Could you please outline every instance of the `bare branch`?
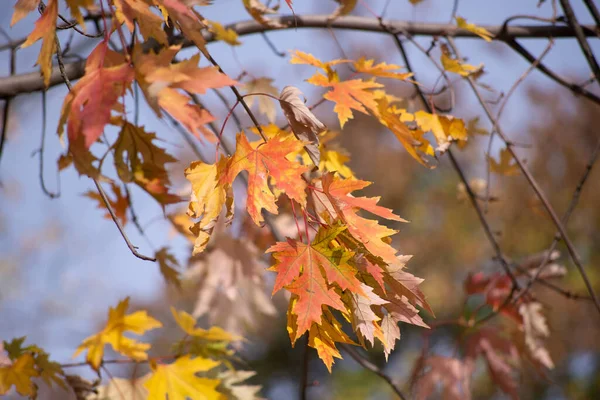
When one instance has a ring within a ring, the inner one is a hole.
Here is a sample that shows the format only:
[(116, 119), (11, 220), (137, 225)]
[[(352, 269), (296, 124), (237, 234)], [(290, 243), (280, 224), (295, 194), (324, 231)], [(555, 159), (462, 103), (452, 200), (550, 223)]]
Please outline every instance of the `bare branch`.
[[(447, 36), (472, 38), (479, 39), (477, 35), (469, 31), (461, 29), (452, 24), (420, 23), (391, 20), (382, 21), (376, 18), (348, 16), (341, 17), (333, 21), (328, 21), (328, 15), (308, 15), (306, 16), (286, 16), (272, 19), (287, 27), (281, 29), (295, 29), (297, 24), (297, 28), (331, 28), (345, 30), (351, 30), (392, 33), (406, 32), (415, 36)], [(564, 26), (542, 25), (526, 25), (505, 27), (501, 25), (495, 26), (482, 26), (496, 36), (496, 40), (507, 41), (517, 38), (545, 38), (552, 37), (557, 38), (574, 37), (574, 32), (572, 28)], [(43, 89), (43, 83), (39, 71), (10, 77), (0, 78), (0, 98), (4, 98)], [(253, 34), (275, 30), (275, 28), (262, 25), (252, 20), (229, 25), (227, 29), (232, 29), (240, 36)], [(65, 65), (65, 70), (69, 79), (75, 80), (83, 76), (85, 61), (77, 61)], [(49, 86), (59, 85), (62, 81), (58, 68), (53, 68)], [(583, 35), (595, 37), (594, 26), (582, 26)], [(212, 42), (216, 40), (212, 33), (204, 32), (206, 42)], [(187, 47), (194, 45), (188, 41), (184, 41), (182, 46)], [(11, 45), (20, 42), (15, 40)]]
[(569, 25), (573, 29), (576, 38), (585, 57), (597, 81), (600, 82), (600, 66), (593, 53), (591, 48), (587, 42), (584, 30), (579, 23), (571, 6), (569, 0), (560, 0), (565, 16)]

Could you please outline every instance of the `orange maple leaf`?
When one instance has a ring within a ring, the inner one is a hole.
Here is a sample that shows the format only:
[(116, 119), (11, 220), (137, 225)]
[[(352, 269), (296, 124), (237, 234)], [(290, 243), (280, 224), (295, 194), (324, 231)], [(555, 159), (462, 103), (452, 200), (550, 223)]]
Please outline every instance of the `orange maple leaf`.
[(302, 177), (302, 173), (306, 172), (309, 168), (296, 162), (290, 161), (286, 158), (289, 154), (298, 152), (303, 148), (303, 144), (294, 137), (280, 135), (256, 146), (251, 145), (244, 134), (238, 134), (236, 152), (229, 161), (226, 171), (220, 181), (230, 184), (241, 171), (245, 170), (249, 173), (247, 208), (249, 214), (255, 223), (260, 226), (264, 220), (260, 212), (263, 208), (273, 214), (278, 214), (278, 208), (275, 202), (278, 197), (271, 190), (268, 183), (270, 177), (275, 187), (286, 194), (289, 198), (296, 201), (302, 206), (306, 206), (306, 183)]
[[(28, 47), (40, 39), (43, 39), (42, 44), (38, 58), (37, 63), (40, 67), (44, 80), (44, 85), (48, 87), (52, 70), (52, 57), (56, 50), (56, 40), (55, 36), (56, 28), (56, 20), (58, 16), (58, 0), (49, 0), (48, 4), (45, 9), (42, 15), (35, 23), (35, 27), (21, 47)], [(11, 25), (27, 14), (22, 13), (30, 9), (32, 4), (25, 2), (20, 2), (14, 7), (16, 8)]]
[(356, 269), (347, 263), (353, 254), (342, 249), (329, 247), (331, 242), (346, 227), (334, 227), (336, 228), (321, 229), (310, 245), (290, 239), (286, 242), (278, 242), (266, 251), (273, 252), (273, 256), (277, 262), (271, 269), (278, 272), (273, 293), (279, 290), (284, 286), (292, 293), (299, 297), (292, 309), (292, 313), (297, 316), (297, 322), (296, 339), (309, 329), (313, 323), (320, 323), (324, 305), (343, 311), (345, 308), (338, 293), (327, 284), (337, 284), (341, 289), (354, 291), (362, 293), (360, 281), (356, 277)]
[(133, 57), (136, 71), (136, 78), (149, 104), (158, 116), (162, 118), (161, 108), (188, 130), (199, 138), (205, 138), (213, 142), (215, 136), (203, 126), (215, 119), (208, 111), (195, 104), (190, 104), (192, 99), (188, 94), (184, 94), (180, 90), (190, 93), (199, 94), (204, 94), (208, 89), (234, 85), (238, 83), (221, 72), (215, 67), (198, 67), (199, 55), (175, 64), (170, 63), (181, 48), (178, 46), (164, 48), (157, 54), (153, 53), (143, 54), (141, 46), (136, 46)]
[(330, 87), (333, 89), (324, 95), (324, 98), (336, 103), (334, 110), (338, 116), (342, 128), (348, 120), (353, 118), (352, 110), (354, 110), (367, 114), (371, 111), (375, 113), (377, 109), (376, 94), (369, 89), (381, 88), (383, 85), (373, 81), (364, 81), (360, 79), (341, 81), (331, 80), (319, 73), (308, 79), (308, 82), (314, 85), (325, 87)]
[(374, 255), (389, 263), (396, 261), (396, 250), (387, 243), (381, 240), (396, 233), (397, 231), (384, 227), (376, 221), (363, 218), (357, 215), (358, 210), (363, 209), (383, 218), (396, 221), (407, 222), (393, 213), (392, 210), (377, 205), (380, 198), (352, 197), (349, 192), (362, 189), (370, 185), (370, 182), (351, 179), (337, 179), (331, 172), (322, 176), (323, 191), (336, 214), (348, 226), (348, 231)]

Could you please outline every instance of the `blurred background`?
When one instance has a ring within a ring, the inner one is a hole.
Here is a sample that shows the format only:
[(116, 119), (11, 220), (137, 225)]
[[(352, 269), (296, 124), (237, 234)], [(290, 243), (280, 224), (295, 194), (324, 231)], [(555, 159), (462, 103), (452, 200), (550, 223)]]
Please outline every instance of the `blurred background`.
[[(154, 200), (141, 191), (131, 190), (135, 211), (147, 237), (141, 237), (131, 223), (126, 228), (131, 241), (146, 255), (168, 245), (191, 277), (181, 292), (165, 285), (157, 266), (133, 257), (113, 224), (85, 193), (93, 189), (93, 182), (69, 168), (60, 174), (60, 198), (52, 200), (40, 189), (38, 151), (42, 128), (42, 94), (21, 95), (13, 100), (8, 122), (8, 136), (0, 164), (0, 340), (22, 336), (47, 350), (55, 360), (68, 363), (77, 345), (105, 321), (107, 310), (128, 295), (135, 308), (145, 308), (168, 327), (151, 338), (158, 354), (172, 342), (175, 333), (169, 305), (192, 312), (203, 305), (207, 310), (201, 324), (217, 323), (248, 338), (239, 355), (257, 375), (252, 382), (263, 384), (263, 397), (289, 400), (297, 397), (304, 347), (291, 348), (285, 327), (286, 299), (270, 296), (273, 274), (264, 270), (270, 260), (252, 265), (264, 284), (264, 290), (242, 286), (226, 296), (217, 289), (212, 298), (201, 298), (210, 274), (228, 267), (227, 255), (218, 254), (189, 262), (191, 247), (183, 235), (178, 235)], [(391, 227), (401, 230), (394, 240), (401, 253), (414, 255), (408, 270), (426, 281), (421, 285), (439, 321), (460, 316), (465, 300), (462, 284), (469, 272), (500, 270), (472, 207), (458, 188), (459, 178), (444, 155), (436, 169), (427, 170), (411, 158), (392, 135), (371, 118), (356, 113), (335, 141), (350, 154), (350, 166), (358, 178), (375, 182), (364, 194), (383, 197), (381, 202), (411, 223)], [(512, 140), (522, 145), (519, 150), (560, 216), (564, 213), (600, 134), (600, 108), (533, 71), (513, 93), (500, 122)], [(523, 399), (600, 399), (600, 325), (592, 302), (570, 300), (536, 286), (534, 292), (544, 305), (552, 334), (546, 344), (557, 366), (544, 377), (526, 367), (519, 390)], [(556, 230), (522, 176), (491, 175), (490, 191), (497, 201), (490, 202), (487, 216), (506, 256), (515, 261), (548, 248)], [(289, 55), (278, 57), (259, 34), (239, 38), (243, 45), (233, 49), (224, 43), (210, 44), (210, 51), (229, 76), (270, 77), (278, 90), (287, 85), (297, 85), (313, 105), (323, 92), (303, 81), (312, 75), (313, 67), (289, 65)], [(329, 30), (294, 29), (266, 34), (276, 49), (308, 51), (323, 60), (364, 57), (404, 65), (389, 36), (360, 32), (335, 32), (335, 38)], [(309, 399), (388, 399), (394, 396), (382, 380), (347, 357), (336, 362), (331, 376), (311, 348)], [(457, 38), (457, 46), (472, 65), (485, 64), (485, 74), (478, 80), (490, 86), (483, 94), (492, 102), (501, 98), (530, 65), (503, 43)], [(600, 171), (594, 169), (567, 228), (597, 292), (600, 288)], [(479, 25), (499, 25), (510, 16), (518, 14), (552, 17), (552, 1), (492, 1), (460, 0), (457, 14)], [(369, 8), (379, 14), (388, 2), (385, 19), (449, 23), (454, 1), (425, 0), (415, 6), (407, 0), (366, 0)], [(380, 346), (368, 354), (392, 378), (407, 383), (414, 363), (423, 345), (423, 328), (402, 325), (402, 338), (386, 365)], [(145, 106), (141, 106), (139, 123), (165, 140), (162, 144), (181, 161), (170, 166), (175, 189), (188, 196), (182, 169), (197, 158), (169, 123), (160, 120)], [(47, 91), (46, 139), (43, 174), (48, 190), (57, 191), (56, 159), (63, 152), (55, 132), (66, 88), (61, 85)], [(574, 39), (558, 39), (543, 62), (574, 83), (589, 81), (590, 71)], [(455, 152), (469, 179), (486, 179), (487, 135), (472, 135), (466, 147)], [(491, 128), (464, 80), (455, 79), (456, 106), (452, 114), (467, 120), (479, 117), (482, 130)], [(239, 0), (215, 0), (213, 5), (200, 9), (205, 17), (226, 24), (250, 19)], [(429, 90), (435, 88), (440, 74), (410, 42), (406, 44), (418, 80)], [(31, 31), (37, 12), (10, 28), (12, 1), (5, 1), (0, 25), (13, 40), (23, 38)], [(458, 331), (438, 328), (431, 336), (432, 352), (451, 355)], [(333, 1), (295, 0), (296, 14), (330, 14), (336, 6)], [(474, 376), (473, 393), (476, 399), (502, 398), (483, 370)], [(562, 250), (568, 273), (558, 284), (575, 293), (586, 293), (579, 275)], [(17, 73), (33, 71), (40, 43), (17, 52)], [(391, 83), (389, 91), (406, 100), (409, 107), (419, 106), (408, 83)], [(213, 93), (202, 97), (220, 125), (228, 111)], [(99, 41), (75, 37), (69, 54), (85, 57)], [(327, 102), (313, 111), (332, 130), (339, 130), (339, 122)], [(520, 41), (537, 57), (547, 45), (545, 38)], [(572, 1), (581, 24), (593, 23), (581, 1)], [(0, 76), (9, 76), (9, 52), (0, 52)], [(226, 125), (225, 140), (234, 144), (235, 124)], [(360, 1), (353, 15), (373, 16)], [(65, 392), (42, 393), (42, 398), (65, 399)], [(241, 109), (236, 111), (244, 127), (252, 125)], [(94, 378), (86, 367), (68, 371)], [(427, 49), (433, 39), (419, 36), (416, 40)], [(248, 235), (268, 234), (240, 229), (240, 219), (235, 231)], [(491, 153), (496, 159), (502, 146), (496, 139)], [(173, 213), (186, 207), (185, 201), (166, 210)], [(600, 55), (600, 40), (591, 39), (592, 48)], [(205, 154), (214, 154), (214, 147), (204, 144)], [(439, 45), (432, 50), (432, 57), (440, 59)], [(586, 87), (598, 94), (598, 83)], [(283, 217), (277, 222), (283, 227), (290, 223)], [(243, 248), (253, 254), (262, 249)], [(239, 252), (235, 242), (226, 245)]]

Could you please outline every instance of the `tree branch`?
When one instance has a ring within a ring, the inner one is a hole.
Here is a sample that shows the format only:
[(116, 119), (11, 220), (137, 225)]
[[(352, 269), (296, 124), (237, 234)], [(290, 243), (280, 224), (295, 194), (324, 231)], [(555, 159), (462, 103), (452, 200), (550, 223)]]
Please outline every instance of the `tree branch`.
[(402, 392), (396, 383), (386, 374), (378, 367), (370, 361), (365, 358), (357, 352), (354, 348), (349, 345), (340, 342), (339, 346), (347, 353), (360, 365), (364, 368), (374, 373), (387, 382), (392, 389), (402, 400), (406, 400), (407, 398)]
[[(496, 119), (492, 114), (490, 108), (483, 98), (474, 80), (471, 76), (467, 76), (466, 78), (472, 90), (498, 135), (506, 144), (508, 150), (523, 174), (548, 213), (561, 236), (574, 263), (575, 264), (598, 311), (600, 314), (600, 303), (595, 293), (577, 252), (561, 221), (546, 196), (533, 176), (527, 167), (517, 155), (514, 149), (514, 145), (503, 130)], [(452, 37), (447, 38), (449, 44), (456, 56), (460, 59), (461, 57)]]
[[(376, 18), (349, 16), (342, 17), (330, 22), (327, 15), (307, 15), (305, 16), (285, 16), (272, 19), (286, 27), (280, 29), (323, 28), (331, 28), (345, 30), (365, 31), (385, 33), (394, 33), (405, 32), (417, 36), (444, 36), (474, 38), (480, 38), (472, 32), (459, 28), (452, 24), (426, 23), (417, 23), (393, 20), (380, 21)], [(496, 36), (496, 40), (507, 41), (517, 38), (565, 38), (574, 37), (575, 33), (572, 27), (548, 25), (518, 25), (506, 27), (502, 25), (482, 26)], [(4, 78), (0, 78), (0, 95), (2, 99), (20, 94), (43, 90), (44, 86), (39, 72), (33, 72)], [(227, 26), (228, 29), (232, 29), (240, 36), (261, 33), (277, 29), (268, 26), (264, 26), (253, 20), (241, 22)], [(85, 60), (64, 64), (68, 79), (75, 80), (83, 76), (85, 64)], [(52, 72), (50, 86), (58, 85), (63, 81), (60, 75), (60, 71), (55, 67)], [(595, 37), (594, 26), (580, 26), (584, 36)], [(207, 42), (212, 42), (216, 40), (213, 34), (205, 32), (204, 35)], [(184, 41), (183, 47), (193, 46), (192, 42)]]

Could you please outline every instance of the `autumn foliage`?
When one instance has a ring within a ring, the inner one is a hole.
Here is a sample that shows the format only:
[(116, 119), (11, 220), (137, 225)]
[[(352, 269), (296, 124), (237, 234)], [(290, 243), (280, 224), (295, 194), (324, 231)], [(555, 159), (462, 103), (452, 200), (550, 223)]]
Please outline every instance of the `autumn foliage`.
[[(386, 360), (398, 345), (405, 325), (419, 326), (426, 341), (438, 327), (451, 325), (462, 331), (454, 356), (435, 354), (425, 345), (413, 365), (410, 385), (415, 398), (425, 399), (440, 391), (447, 399), (468, 399), (477, 363), (484, 364), (490, 380), (504, 394), (518, 399), (519, 373), (532, 364), (541, 377), (555, 365), (544, 341), (550, 336), (544, 305), (526, 289), (532, 280), (562, 278), (565, 268), (554, 264), (556, 252), (548, 252), (532, 261), (512, 267), (497, 249), (498, 270), (492, 273), (477, 271), (465, 278), (462, 295), (480, 303), (452, 321), (438, 321), (420, 285), (424, 281), (411, 271), (411, 256), (400, 253), (394, 236), (405, 224), (401, 211), (380, 206), (380, 197), (369, 197), (360, 192), (372, 185), (349, 167), (350, 155), (335, 141), (346, 125), (360, 115), (390, 133), (425, 175), (450, 156), (460, 173), (452, 152), (465, 148), (475, 135), (488, 135), (474, 120), (464, 120), (425, 101), (421, 108), (410, 107), (393, 92), (391, 84), (405, 85), (424, 97), (427, 90), (410, 67), (373, 59), (320, 59), (300, 49), (286, 53), (290, 68), (315, 68), (304, 80), (322, 92), (322, 99), (308, 100), (292, 81), (279, 92), (269, 77), (228, 76), (209, 52), (208, 41), (220, 41), (232, 47), (242, 45), (235, 29), (203, 18), (202, 11), (211, 1), (153, 0), (16, 0), (11, 25), (33, 12), (41, 13), (22, 47), (42, 41), (37, 64), (46, 88), (58, 72), (70, 92), (64, 97), (56, 133), (65, 147), (57, 163), (60, 170), (71, 168), (94, 181), (97, 189), (85, 193), (121, 231), (137, 223), (127, 185), (134, 185), (149, 195), (190, 247), (188, 268), (182, 269), (169, 247), (160, 247), (153, 256), (143, 256), (131, 245), (134, 255), (154, 262), (168, 285), (180, 290), (191, 282), (201, 287), (195, 309), (188, 312), (171, 307), (172, 318), (181, 333), (168, 354), (155, 353), (147, 334), (156, 335), (169, 322), (156, 319), (146, 310), (130, 311), (129, 298), (114, 301), (102, 326), (73, 349), (73, 357), (86, 356), (82, 363), (99, 375), (113, 364), (144, 364), (149, 371), (140, 377), (112, 376), (101, 385), (67, 373), (68, 363), (60, 363), (23, 337), (4, 341), (0, 348), (0, 396), (15, 392), (35, 399), (40, 385), (59, 387), (81, 399), (260, 399), (260, 387), (244, 382), (255, 374), (239, 362), (237, 351), (244, 345), (244, 326), (255, 324), (259, 317), (279, 313), (268, 293), (283, 293), (287, 303), (286, 329), (292, 347), (311, 346), (330, 372), (345, 351), (355, 357), (352, 346), (383, 352)], [(179, 161), (162, 143), (170, 138), (137, 121), (137, 108), (142, 101), (159, 117), (178, 127), (203, 149), (184, 171), (170, 167)], [(90, 36), (90, 19), (96, 22), (98, 42), (85, 61), (84, 74), (72, 83), (65, 74), (59, 34), (65, 19), (76, 31)], [(451, 42), (440, 45), (440, 59), (431, 59), (446, 80), (476, 83), (483, 72), (483, 65), (470, 65), (454, 50)], [(257, 0), (240, 1), (253, 20), (268, 30), (292, 27), (271, 16), (280, 10), (295, 12), (293, 0), (272, 7)], [(498, 159), (486, 154), (489, 173), (517, 177), (526, 168), (515, 156), (510, 143), (505, 143)], [(225, 118), (219, 119), (204, 106), (203, 95), (217, 89), (232, 91), (236, 99)], [(488, 184), (468, 182), (462, 174), (460, 193), (478, 208), (490, 201)], [(238, 132), (232, 150), (223, 139), (223, 131), (242, 107), (254, 122)], [(455, 26), (488, 43), (497, 38), (487, 30), (456, 15)], [(352, 13), (359, 1), (337, 0), (327, 21)], [(332, 105), (336, 123), (327, 127), (312, 111), (324, 101)], [(173, 183), (184, 176), (188, 188), (183, 192)], [(198, 317), (205, 317), (211, 328), (197, 327)], [(492, 318), (502, 321), (492, 329), (485, 323)], [(119, 356), (116, 360), (105, 357), (107, 348)], [(283, 216), (289, 216), (288, 229), (281, 229)], [(275, 125), (279, 114), (287, 124)]]

